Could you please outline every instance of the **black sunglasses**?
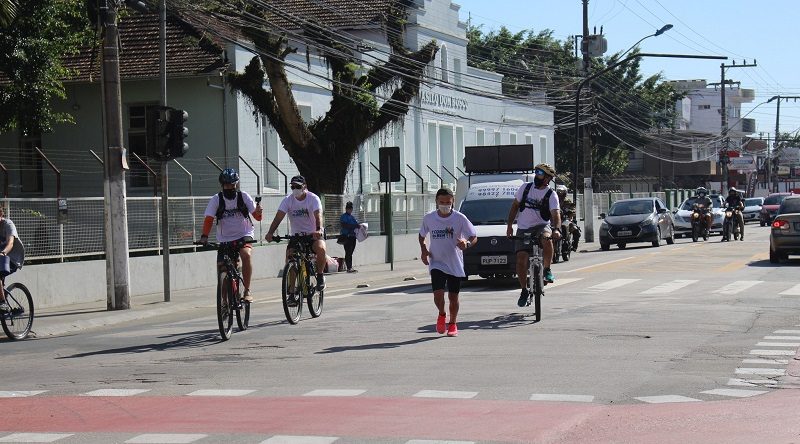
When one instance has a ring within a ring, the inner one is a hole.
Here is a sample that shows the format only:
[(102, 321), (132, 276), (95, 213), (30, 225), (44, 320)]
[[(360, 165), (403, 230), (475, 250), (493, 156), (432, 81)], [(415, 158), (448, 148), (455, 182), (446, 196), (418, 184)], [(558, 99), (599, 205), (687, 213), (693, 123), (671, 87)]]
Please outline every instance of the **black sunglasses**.
[(290, 188), (294, 190), (295, 189), (301, 189), (304, 187), (301, 185), (291, 185)]

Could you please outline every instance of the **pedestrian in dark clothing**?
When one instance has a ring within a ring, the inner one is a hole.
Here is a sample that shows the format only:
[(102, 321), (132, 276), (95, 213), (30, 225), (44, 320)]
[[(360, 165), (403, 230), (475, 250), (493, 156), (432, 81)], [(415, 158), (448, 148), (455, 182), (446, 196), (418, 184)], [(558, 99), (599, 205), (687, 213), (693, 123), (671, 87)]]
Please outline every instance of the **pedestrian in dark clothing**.
[(356, 246), (356, 230), (359, 226), (359, 223), (356, 218), (352, 215), (353, 207), (353, 203), (348, 201), (345, 207), (345, 211), (340, 218), (340, 222), (341, 228), (340, 237), (345, 242), (341, 242), (345, 251), (345, 263), (348, 273), (357, 272), (352, 266), (353, 253)]

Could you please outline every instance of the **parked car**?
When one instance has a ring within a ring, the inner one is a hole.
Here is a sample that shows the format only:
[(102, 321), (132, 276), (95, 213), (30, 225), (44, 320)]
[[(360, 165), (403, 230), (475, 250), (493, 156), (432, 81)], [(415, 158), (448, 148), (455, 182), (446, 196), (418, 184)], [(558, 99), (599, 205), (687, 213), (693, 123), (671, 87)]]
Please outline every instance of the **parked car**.
[[(674, 212), (674, 221), (676, 233), (676, 237), (687, 236), (691, 236), (692, 227), (691, 226), (691, 217), (693, 206), (697, 198), (693, 196), (686, 199), (681, 204)], [(711, 233), (717, 232), (721, 234), (724, 218), (725, 203), (723, 198), (719, 195), (709, 195), (712, 201), (712, 222)]]
[(651, 242), (654, 247), (659, 247), (663, 239), (669, 244), (674, 244), (675, 228), (672, 216), (665, 204), (658, 198), (651, 197), (620, 200), (613, 203), (608, 214), (601, 213), (602, 221), (599, 232), (601, 250), (609, 250), (611, 244), (616, 244), (620, 249), (624, 249), (628, 243)]
[(743, 218), (745, 223), (752, 221), (757, 221), (763, 205), (764, 199), (763, 197), (756, 197), (752, 198), (747, 198), (744, 203), (745, 207), (743, 211)]
[(760, 225), (763, 227), (772, 223), (783, 200), (788, 196), (792, 195), (792, 193), (773, 193), (766, 197), (763, 203), (759, 218)]
[(790, 196), (784, 196), (776, 215), (771, 225), (769, 258), (771, 263), (778, 263), (782, 260), (786, 260), (789, 254), (800, 254), (800, 195), (794, 195)]

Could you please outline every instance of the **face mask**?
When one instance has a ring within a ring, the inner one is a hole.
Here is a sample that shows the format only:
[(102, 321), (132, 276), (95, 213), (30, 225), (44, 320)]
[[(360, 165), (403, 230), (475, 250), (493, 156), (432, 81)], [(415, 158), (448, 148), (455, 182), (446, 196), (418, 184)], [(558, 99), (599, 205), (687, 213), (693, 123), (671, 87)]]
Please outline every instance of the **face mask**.
[(234, 189), (223, 189), (223, 194), (224, 198), (228, 199), (232, 199), (236, 197), (236, 195), (237, 191)]
[(293, 188), (292, 193), (295, 198), (300, 198), (303, 194), (303, 190), (301, 189), (294, 189)]
[(450, 213), (452, 209), (450, 205), (438, 205), (438, 211), (444, 214), (448, 214)]
[(544, 181), (544, 178), (535, 177), (534, 180), (534, 184), (537, 188), (543, 185)]

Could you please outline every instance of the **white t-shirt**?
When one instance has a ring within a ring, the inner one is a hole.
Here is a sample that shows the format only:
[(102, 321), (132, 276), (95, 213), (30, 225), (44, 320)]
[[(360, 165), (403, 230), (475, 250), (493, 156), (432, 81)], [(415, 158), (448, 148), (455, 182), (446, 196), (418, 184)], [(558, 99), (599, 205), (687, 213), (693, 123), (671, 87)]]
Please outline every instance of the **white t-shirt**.
[(429, 270), (437, 269), (454, 276), (465, 277), (462, 251), (456, 246), (459, 239), (467, 240), (477, 235), (475, 228), (469, 220), (460, 212), (453, 210), (448, 217), (441, 217), (436, 210), (424, 215), (419, 235), (425, 237), (430, 233), (429, 245), (428, 250), (431, 256), (429, 260)]
[[(550, 188), (538, 189), (532, 184), (527, 197), (528, 203), (523, 211), (519, 211), (517, 222), (518, 229), (528, 229), (536, 226), (550, 223), (549, 221), (545, 221), (541, 216), (540, 210), (544, 196)], [(549, 206), (550, 210), (556, 209), (560, 209), (558, 197), (556, 192), (552, 191), (549, 200)], [(521, 210), (522, 199), (527, 183), (524, 183), (517, 191), (515, 195), (515, 199), (520, 205)]]
[(292, 234), (305, 233), (310, 233), (318, 231), (314, 211), (322, 211), (320, 198), (315, 194), (306, 190), (306, 197), (302, 201), (297, 199), (291, 194), (285, 197), (280, 204), (278, 210), (283, 212), (288, 215)]
[[(217, 224), (216, 233), (217, 242), (230, 242), (246, 236), (254, 237), (254, 229), (253, 224), (250, 219), (246, 218), (237, 207), (237, 197), (231, 199), (223, 198), (225, 210)], [(205, 211), (204, 216), (216, 217), (216, 213), (219, 206), (219, 193), (212, 196)], [(242, 199), (250, 215), (255, 211), (255, 204), (251, 196), (242, 190)]]

